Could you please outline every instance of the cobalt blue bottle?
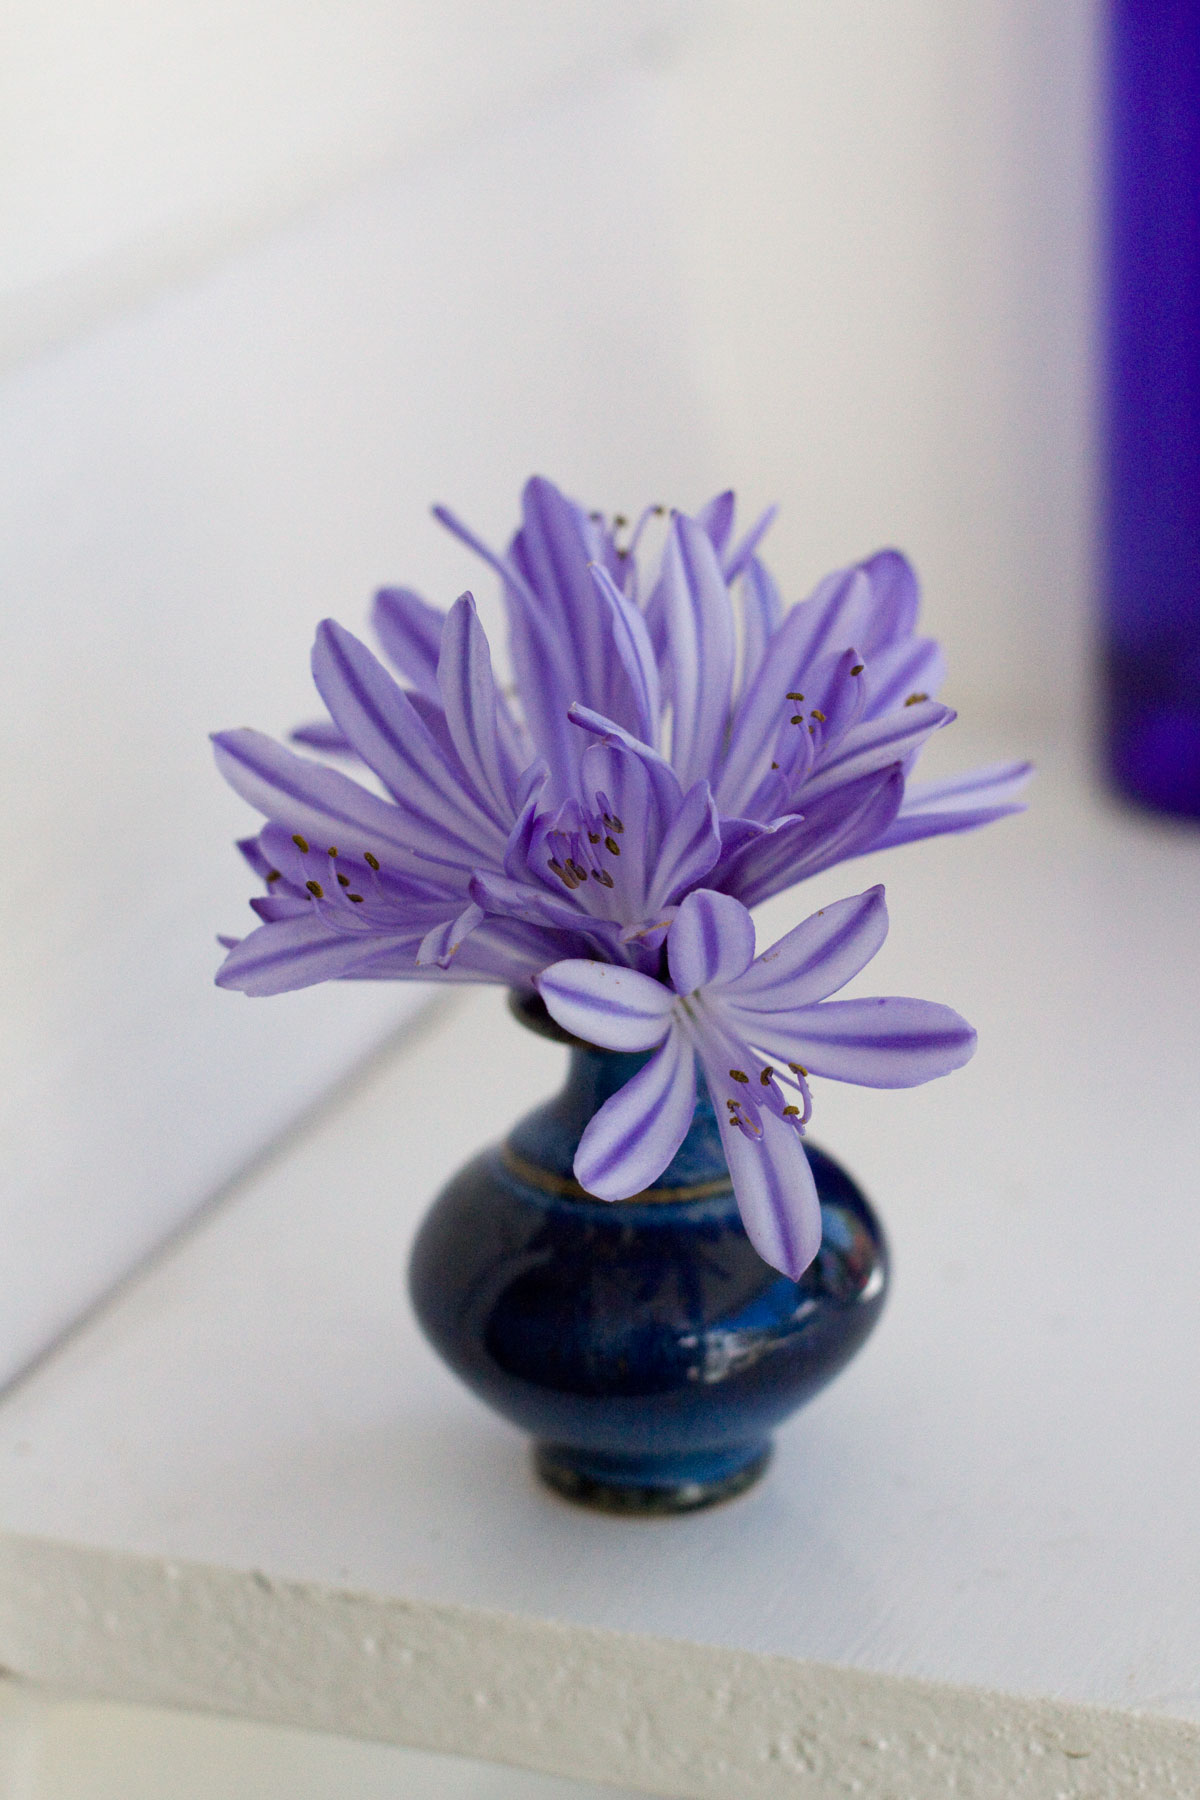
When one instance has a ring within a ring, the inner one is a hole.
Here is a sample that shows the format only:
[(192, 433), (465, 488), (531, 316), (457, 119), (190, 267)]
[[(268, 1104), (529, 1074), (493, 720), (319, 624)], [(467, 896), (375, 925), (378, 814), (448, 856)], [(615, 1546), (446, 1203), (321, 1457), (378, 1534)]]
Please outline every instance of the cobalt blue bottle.
[(647, 1059), (584, 1045), (559, 1029), (533, 994), (512, 997), (513, 1012), (528, 1026), (571, 1047), (569, 1076), (562, 1093), (518, 1124), (505, 1144), (486, 1151), (461, 1171), (439, 1196), (417, 1236), (410, 1267), (411, 1300), (425, 1333), (448, 1365), (484, 1400), (534, 1437), (536, 1470), (547, 1484), (571, 1500), (613, 1511), (644, 1514), (691, 1510), (730, 1497), (752, 1484), (768, 1464), (771, 1429), (829, 1381), (862, 1343), (880, 1313), (887, 1285), (887, 1249), (880, 1224), (857, 1186), (832, 1158), (808, 1148), (821, 1200), (824, 1234), (818, 1258), (797, 1282), (761, 1261), (740, 1224), (711, 1104), (702, 1089), (690, 1133), (656, 1187), (629, 1201), (606, 1203), (587, 1196), (571, 1175), (575, 1149), (590, 1117)]
[(1105, 539), (1102, 558), (1106, 746), (1109, 775), (1119, 791), (1145, 806), (1200, 818), (1200, 0), (1113, 0), (1110, 14), (1107, 232), (1106, 404), (1104, 466)]

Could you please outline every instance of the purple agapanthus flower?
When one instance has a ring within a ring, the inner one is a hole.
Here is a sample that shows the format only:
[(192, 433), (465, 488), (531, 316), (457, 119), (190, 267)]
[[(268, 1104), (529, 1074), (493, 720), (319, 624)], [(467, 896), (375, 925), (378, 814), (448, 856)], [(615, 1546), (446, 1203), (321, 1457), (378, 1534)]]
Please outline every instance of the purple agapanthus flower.
[(671, 1161), (684, 1139), (695, 1108), (698, 1059), (714, 1104), (741, 1217), (751, 1241), (765, 1261), (796, 1278), (814, 1258), (821, 1241), (821, 1208), (801, 1140), (811, 1112), (810, 1073), (879, 1088), (914, 1086), (962, 1066), (974, 1052), (976, 1033), (957, 1013), (943, 1005), (898, 997), (829, 1001), (875, 955), (888, 931), (882, 888), (877, 887), (821, 909), (756, 959), (754, 922), (737, 899), (704, 889), (683, 899), (666, 938), (669, 984), (609, 962), (562, 960), (539, 975), (536, 985), (553, 1019), (579, 1038), (615, 1051), (655, 1051), (647, 1062), (590, 1120), (573, 1165), (580, 1185), (603, 1200), (624, 1199), (650, 1186)]
[(954, 716), (934, 698), (943, 670), (937, 644), (916, 636), (917, 584), (906, 559), (890, 550), (828, 577), (787, 613), (758, 551), (770, 513), (735, 543), (733, 495), (721, 494), (694, 518), (672, 514), (657, 561), (642, 565), (650, 508), (629, 536), (536, 477), (525, 487), (522, 523), (504, 556), (490, 551), (447, 512), (438, 515), (500, 574), (519, 703), (511, 705), (495, 683), (489, 647), (468, 594), (444, 614), (406, 589), (378, 595), (374, 622), (387, 657), (409, 685), (403, 688), (362, 643), (331, 621), (319, 629), (312, 670), (330, 719), (296, 734), (309, 749), (351, 754), (376, 778), (372, 786), (245, 730), (216, 737), (222, 771), (270, 823), (241, 847), (269, 890), (253, 904), (263, 923), (226, 957), (219, 983), (261, 995), (332, 979), (434, 978), (528, 984), (552, 962), (582, 956), (659, 974), (663, 941), (682, 899), (700, 885), (752, 905), (837, 861), (917, 838), (972, 827), (1015, 811), (1027, 766), (1011, 763), (922, 789), (909, 779), (919, 749)]

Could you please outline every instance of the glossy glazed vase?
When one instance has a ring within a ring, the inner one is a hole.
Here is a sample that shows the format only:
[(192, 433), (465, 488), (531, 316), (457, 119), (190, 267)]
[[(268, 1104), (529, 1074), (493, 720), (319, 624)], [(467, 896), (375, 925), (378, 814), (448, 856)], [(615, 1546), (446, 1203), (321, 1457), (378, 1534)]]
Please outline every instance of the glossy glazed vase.
[(822, 1206), (824, 1236), (817, 1259), (797, 1282), (764, 1264), (750, 1244), (739, 1220), (710, 1100), (702, 1087), (690, 1133), (656, 1187), (629, 1201), (608, 1203), (588, 1197), (571, 1176), (575, 1149), (590, 1117), (647, 1059), (583, 1045), (558, 1029), (534, 996), (513, 997), (513, 1011), (525, 1024), (571, 1046), (570, 1072), (562, 1093), (517, 1124), (506, 1143), (483, 1152), (455, 1176), (436, 1200), (415, 1242), (410, 1269), (411, 1300), (426, 1335), (444, 1360), (477, 1395), (534, 1437), (536, 1468), (544, 1481), (571, 1500), (626, 1513), (677, 1512), (711, 1504), (751, 1486), (768, 1463), (772, 1428), (829, 1382), (864, 1340), (881, 1311), (887, 1284), (887, 1250), (881, 1226), (859, 1188), (831, 1157), (808, 1147)]

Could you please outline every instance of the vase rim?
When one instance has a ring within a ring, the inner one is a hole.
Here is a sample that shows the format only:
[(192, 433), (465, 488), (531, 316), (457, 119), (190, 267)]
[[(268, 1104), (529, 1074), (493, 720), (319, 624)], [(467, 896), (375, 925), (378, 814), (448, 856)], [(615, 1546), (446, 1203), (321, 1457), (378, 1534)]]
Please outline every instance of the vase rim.
[(567, 1031), (551, 1017), (541, 996), (533, 989), (509, 988), (507, 1001), (510, 1012), (523, 1026), (537, 1034), (570, 1048), (587, 1050), (599, 1054), (612, 1054), (602, 1048)]

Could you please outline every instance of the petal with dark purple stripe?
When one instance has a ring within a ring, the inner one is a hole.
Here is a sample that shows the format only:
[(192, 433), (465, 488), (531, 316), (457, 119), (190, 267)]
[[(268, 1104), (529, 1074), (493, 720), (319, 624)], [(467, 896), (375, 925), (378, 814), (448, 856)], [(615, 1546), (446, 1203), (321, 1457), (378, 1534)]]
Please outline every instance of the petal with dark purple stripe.
[(976, 1032), (955, 1010), (937, 1003), (901, 997), (871, 997), (754, 1014), (736, 1015), (740, 1030), (752, 1030), (754, 1042), (772, 1057), (798, 1062), (811, 1073), (868, 1087), (899, 1088), (914, 1086), (945, 1075), (967, 1063), (976, 1048)]
[(642, 1052), (661, 1042), (669, 1029), (675, 995), (662, 984), (632, 970), (610, 964), (575, 959), (558, 962), (541, 973), (536, 984), (552, 1017), (566, 1030), (585, 1041), (613, 1050)]
[(728, 983), (743, 975), (753, 959), (755, 943), (754, 924), (745, 908), (734, 898), (706, 890), (695, 890), (682, 901), (668, 936), (668, 958), (672, 981), (678, 993), (684, 996), (712, 984)]
[(588, 1192), (611, 1201), (629, 1198), (652, 1185), (673, 1160), (691, 1124), (696, 1102), (695, 1058), (691, 1047), (678, 1031), (671, 1031), (658, 1051), (591, 1119), (580, 1141), (574, 1161), (575, 1177)]
[(741, 1217), (749, 1239), (765, 1262), (796, 1280), (811, 1263), (820, 1247), (822, 1232), (820, 1205), (815, 1183), (798, 1133), (766, 1110), (759, 1115), (763, 1134), (754, 1139), (730, 1123), (726, 1114), (719, 1114), (720, 1133)]
[(888, 921), (883, 886), (876, 886), (861, 894), (827, 905), (793, 929), (756, 959), (737, 982), (736, 1002), (739, 1009), (776, 1014), (813, 1004), (836, 992), (864, 968), (886, 940)]

